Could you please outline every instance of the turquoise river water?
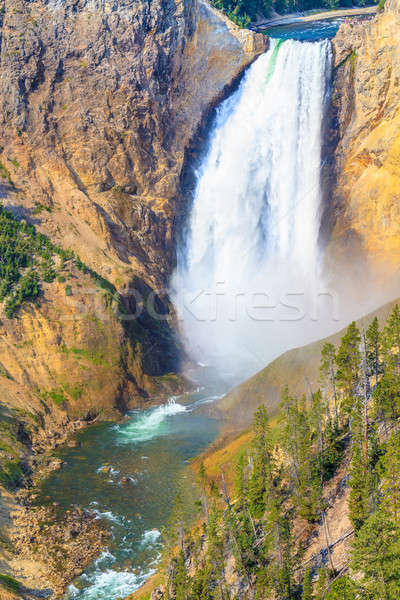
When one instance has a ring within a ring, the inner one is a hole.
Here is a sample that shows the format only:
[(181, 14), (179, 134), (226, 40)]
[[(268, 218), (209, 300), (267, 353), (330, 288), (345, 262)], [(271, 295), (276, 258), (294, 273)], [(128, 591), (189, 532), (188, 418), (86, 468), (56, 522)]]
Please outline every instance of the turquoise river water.
[(171, 399), (165, 404), (144, 410), (131, 412), (123, 423), (95, 425), (77, 434), (78, 447), (63, 448), (56, 453), (64, 462), (62, 469), (54, 473), (42, 484), (40, 503), (56, 502), (65, 510), (76, 504), (94, 513), (111, 529), (112, 535), (107, 549), (67, 591), (67, 600), (114, 600), (125, 597), (139, 587), (154, 571), (161, 552), (161, 530), (167, 523), (177, 494), (183, 499), (189, 517), (195, 515), (196, 485), (187, 463), (210, 444), (218, 434), (220, 422), (204, 414), (204, 406), (221, 396), (221, 388), (202, 389), (191, 394)]

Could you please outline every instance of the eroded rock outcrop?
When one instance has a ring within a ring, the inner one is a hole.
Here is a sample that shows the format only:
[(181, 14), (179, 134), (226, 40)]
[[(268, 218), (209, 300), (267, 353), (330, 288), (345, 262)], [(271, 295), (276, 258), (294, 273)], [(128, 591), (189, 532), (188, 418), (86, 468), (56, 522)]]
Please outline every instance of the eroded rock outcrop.
[(40, 227), (53, 238), (78, 251), (88, 264), (121, 288), (132, 279), (133, 272), (153, 287), (165, 285), (173, 260), (173, 232), (178, 206), (180, 177), (187, 147), (206, 112), (243, 68), (266, 48), (265, 36), (240, 29), (202, 0), (157, 0), (153, 2), (68, 0), (63, 2), (4, 0), (0, 77), (2, 91), (0, 105), (1, 162), (15, 188), (14, 195), (9, 184), (5, 194), (29, 211), (40, 203), (50, 208), (52, 212), (40, 214)]
[(334, 54), (334, 80), (333, 101), (337, 119), (338, 144), (336, 151), (336, 186), (333, 192), (336, 222), (333, 232), (333, 243), (336, 254), (348, 259), (349, 253), (367, 256), (371, 265), (381, 272), (392, 274), (400, 259), (400, 12), (400, 3), (396, 0), (388, 0), (384, 12), (369, 22), (350, 22), (343, 24), (333, 42)]

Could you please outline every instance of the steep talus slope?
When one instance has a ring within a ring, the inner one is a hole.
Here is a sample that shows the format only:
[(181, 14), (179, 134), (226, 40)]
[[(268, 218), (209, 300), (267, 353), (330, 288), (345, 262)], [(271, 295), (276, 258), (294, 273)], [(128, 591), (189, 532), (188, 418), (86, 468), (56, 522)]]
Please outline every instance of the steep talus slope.
[(392, 274), (397, 271), (400, 257), (400, 101), (400, 5), (398, 0), (387, 0), (384, 12), (369, 22), (351, 22), (343, 24), (333, 42), (335, 71), (334, 76), (333, 103), (336, 118), (334, 124), (337, 129), (336, 168), (336, 184), (330, 199), (335, 208), (333, 236), (333, 254), (336, 260), (341, 256), (346, 263), (349, 252), (367, 256), (371, 265), (378, 271)]

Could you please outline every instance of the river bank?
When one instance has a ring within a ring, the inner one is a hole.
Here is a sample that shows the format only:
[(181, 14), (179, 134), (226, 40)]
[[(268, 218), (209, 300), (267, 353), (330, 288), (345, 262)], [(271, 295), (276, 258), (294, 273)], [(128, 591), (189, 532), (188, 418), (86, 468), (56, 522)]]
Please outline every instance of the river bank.
[(67, 419), (56, 422), (46, 431), (39, 430), (32, 440), (30, 451), (24, 458), (25, 474), (24, 485), (14, 492), (0, 487), (0, 530), (1, 534), (0, 557), (0, 571), (15, 578), (26, 592), (35, 597), (60, 597), (71, 579), (81, 573), (85, 566), (100, 554), (109, 535), (104, 526), (99, 526), (92, 515), (75, 506), (61, 515), (56, 505), (42, 506), (37, 504), (38, 489), (43, 481), (54, 472), (62, 468), (63, 463), (55, 454), (57, 448), (78, 445), (73, 436), (78, 432), (95, 424), (97, 419), (81, 420), (71, 421)]
[(265, 20), (261, 20), (251, 24), (249, 28), (257, 32), (261, 32), (268, 28), (277, 26), (316, 22), (320, 21), (350, 17), (367, 16), (372, 16), (376, 14), (378, 9), (376, 5), (372, 6), (360, 7), (332, 10), (321, 9), (319, 10), (315, 9), (310, 11), (295, 13), (275, 17)]

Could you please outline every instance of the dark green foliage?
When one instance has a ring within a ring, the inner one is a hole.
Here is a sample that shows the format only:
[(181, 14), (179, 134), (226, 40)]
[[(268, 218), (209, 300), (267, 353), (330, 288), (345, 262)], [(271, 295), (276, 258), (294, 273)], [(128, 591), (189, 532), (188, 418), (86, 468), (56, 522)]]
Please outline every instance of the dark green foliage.
[(394, 422), (400, 417), (400, 379), (390, 367), (383, 375), (373, 392), (374, 411), (377, 418), (386, 423)]
[(398, 600), (400, 596), (400, 527), (392, 521), (381, 511), (377, 510), (365, 523), (358, 533), (354, 544), (352, 566), (354, 570), (363, 572), (361, 586), (366, 593), (361, 596), (378, 600)]
[(23, 473), (20, 464), (19, 460), (10, 460), (5, 462), (0, 470), (0, 485), (2, 485), (9, 490), (16, 489), (23, 479)]
[(301, 595), (302, 600), (313, 600), (313, 590), (312, 575), (312, 571), (310, 567), (307, 567), (305, 570), (303, 579), (302, 592), (302, 597)]
[(36, 232), (35, 228), (23, 221), (18, 220), (0, 204), (0, 300), (5, 301), (5, 312), (7, 317), (11, 318), (19, 307), (26, 301), (36, 300), (40, 293), (40, 281), (52, 282), (56, 276), (53, 257), (55, 254), (66, 255), (65, 251), (54, 246), (45, 236)]
[[(239, 455), (236, 465), (235, 499), (231, 502), (222, 473), (222, 491), (213, 486), (211, 500), (207, 499), (207, 480), (204, 465), (200, 465), (201, 504), (204, 514), (203, 538), (198, 541), (195, 554), (190, 555), (196, 564), (194, 574), (187, 569), (190, 542), (175, 530), (174, 543), (178, 550), (170, 565), (168, 600), (227, 600), (232, 597), (226, 579), (226, 561), (233, 559), (243, 592), (256, 600), (362, 600), (394, 600), (400, 598), (400, 394), (400, 311), (396, 305), (381, 335), (378, 322), (375, 318), (362, 338), (354, 322), (349, 326), (337, 349), (327, 343), (323, 348), (321, 362), (322, 390), (313, 391), (309, 384), (309, 397), (292, 396), (287, 387), (283, 390), (277, 427), (271, 431), (265, 406), (259, 406), (254, 416), (252, 444)], [(337, 471), (340, 464), (346, 466), (350, 458), (349, 476), (346, 483), (349, 489), (349, 516), (354, 528), (354, 542), (348, 574), (339, 576), (335, 571), (335, 556), (328, 552), (329, 532), (327, 525), (327, 494), (324, 485)], [(300, 530), (306, 531), (310, 527), (300, 520), (319, 524), (326, 533), (326, 549), (330, 570), (323, 566), (318, 570), (316, 584), (312, 582), (313, 562), (303, 571), (303, 553)], [(378, 382), (371, 398), (370, 387)], [(247, 597), (240, 591), (239, 598)]]
[(0, 586), (1, 586), (5, 589), (10, 592), (17, 593), (21, 590), (21, 584), (11, 576), (0, 574)]
[[(58, 270), (64, 269), (66, 260), (73, 260), (77, 268), (88, 275), (94, 280), (95, 284), (112, 297), (116, 292), (115, 287), (99, 275), (84, 265), (78, 257), (74, 257), (73, 252), (66, 250), (52, 244), (47, 237), (37, 232), (33, 226), (16, 218), (0, 204), (0, 302), (3, 301), (7, 318), (12, 318), (20, 307), (26, 302), (37, 300), (41, 293), (42, 283), (52, 283), (57, 277), (59, 282), (65, 282), (65, 275), (57, 275), (55, 258), (58, 257), (59, 265)], [(72, 294), (72, 287), (68, 284), (65, 291), (67, 296)]]
[(361, 382), (361, 358), (360, 345), (361, 339), (359, 331), (354, 321), (349, 326), (345, 334), (342, 339), (336, 355), (336, 360), (337, 370), (336, 377), (337, 385), (342, 395), (342, 407), (345, 414), (349, 414), (354, 403), (355, 396), (359, 393)]
[(188, 584), (188, 577), (183, 550), (180, 551), (176, 560), (176, 563), (173, 581), (173, 585), (175, 593), (175, 600), (184, 600), (187, 598)]
[(254, 430), (254, 439), (252, 453), (253, 466), (249, 484), (249, 504), (251, 513), (259, 518), (265, 510), (265, 494), (270, 489), (272, 482), (272, 476), (273, 462), (271, 454), (271, 445), (267, 414), (265, 406), (260, 406), (255, 413), (253, 426)]
[(400, 432), (393, 433), (385, 445), (385, 452), (382, 457), (380, 462), (379, 469), (382, 478), (381, 495), (380, 502), (383, 513), (396, 524), (400, 526), (400, 436)]
[(379, 374), (381, 371), (380, 359), (381, 347), (381, 337), (379, 329), (379, 325), (377, 317), (375, 317), (368, 328), (366, 332), (366, 344), (368, 365), (369, 369), (369, 373), (374, 375), (375, 379), (375, 383), (377, 383)]
[(320, 371), (322, 379), (326, 386), (331, 389), (334, 402), (334, 415), (336, 426), (338, 425), (338, 408), (336, 382), (336, 350), (333, 344), (327, 343), (323, 346), (321, 353)]
[(390, 368), (400, 376), (400, 307), (396, 304), (390, 316), (382, 333), (382, 341), (384, 360), (386, 369)]
[(353, 580), (350, 577), (345, 575), (339, 578), (331, 584), (330, 590), (327, 596), (326, 595), (326, 600), (355, 600), (358, 598), (357, 593), (357, 586)]
[(329, 575), (327, 570), (325, 566), (322, 566), (318, 571), (318, 579), (315, 588), (315, 600), (326, 600), (326, 595), (327, 595), (329, 580)]

